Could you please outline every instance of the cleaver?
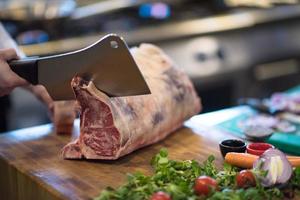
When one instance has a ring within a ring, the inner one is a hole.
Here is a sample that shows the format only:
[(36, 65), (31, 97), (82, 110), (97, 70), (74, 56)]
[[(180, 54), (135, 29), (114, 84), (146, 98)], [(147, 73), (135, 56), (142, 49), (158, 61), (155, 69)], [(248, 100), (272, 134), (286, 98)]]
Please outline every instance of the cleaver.
[(73, 77), (76, 76), (80, 76), (88, 81), (92, 81), (97, 88), (111, 97), (115, 97), (150, 94), (151, 93), (147, 84), (132, 56), (125, 41), (120, 37), (115, 34), (110, 34), (105, 36), (93, 44), (83, 49), (68, 53), (58, 55), (42, 57), (31, 57), (19, 60), (14, 60), (8, 63), (14, 72), (34, 85), (41, 84), (46, 88), (51, 97), (55, 100), (71, 100), (75, 98), (70, 84)]

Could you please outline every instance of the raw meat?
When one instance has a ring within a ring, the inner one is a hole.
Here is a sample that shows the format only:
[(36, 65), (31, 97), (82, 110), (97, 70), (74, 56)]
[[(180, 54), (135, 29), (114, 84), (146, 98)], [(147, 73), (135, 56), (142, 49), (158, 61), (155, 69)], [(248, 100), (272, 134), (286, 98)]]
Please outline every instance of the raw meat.
[(110, 98), (95, 87), (92, 82), (87, 82), (79, 77), (75, 77), (71, 82), (77, 100), (81, 107), (80, 122), (80, 135), (78, 139), (64, 147), (62, 151), (63, 157), (67, 159), (77, 159), (81, 158), (114, 160), (144, 146), (160, 141), (172, 132), (182, 126), (183, 122), (190, 117), (198, 113), (201, 109), (200, 100), (196, 93), (192, 84), (187, 75), (180, 70), (174, 67), (174, 63), (158, 47), (148, 44), (143, 44), (138, 48), (132, 48), (131, 52), (145, 79), (150, 88), (152, 94), (148, 95)]

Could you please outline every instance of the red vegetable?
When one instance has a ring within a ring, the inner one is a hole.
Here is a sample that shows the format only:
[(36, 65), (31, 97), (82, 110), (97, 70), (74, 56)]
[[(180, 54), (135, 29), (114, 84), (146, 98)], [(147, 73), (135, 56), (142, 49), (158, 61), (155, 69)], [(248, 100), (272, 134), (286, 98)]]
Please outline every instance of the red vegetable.
[(206, 176), (199, 176), (195, 181), (194, 189), (196, 194), (199, 195), (203, 195), (207, 196), (211, 191), (217, 190), (218, 186), (217, 181), (214, 179), (210, 177)]
[(170, 194), (169, 196), (167, 193), (160, 191), (155, 193), (151, 196), (150, 200), (171, 200)]
[(256, 181), (254, 176), (252, 172), (249, 170), (243, 170), (241, 171), (240, 171), (236, 177), (236, 181), (237, 185), (239, 188), (243, 188), (254, 187), (256, 185)]

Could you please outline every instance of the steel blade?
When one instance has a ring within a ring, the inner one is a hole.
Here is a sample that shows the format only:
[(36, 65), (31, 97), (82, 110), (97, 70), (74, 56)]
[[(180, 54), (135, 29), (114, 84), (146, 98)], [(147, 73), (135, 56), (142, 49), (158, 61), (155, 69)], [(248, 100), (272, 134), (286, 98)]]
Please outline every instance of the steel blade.
[(149, 94), (150, 91), (126, 44), (123, 39), (116, 35), (110, 34), (100, 40), (92, 45), (84, 49), (69, 53), (60, 55), (41, 58), (38, 62), (38, 75), (39, 83), (46, 87), (51, 97), (55, 100), (67, 100), (74, 99), (74, 95), (70, 83), (73, 77), (77, 75), (85, 77), (90, 77), (98, 89), (110, 96), (125, 96)]

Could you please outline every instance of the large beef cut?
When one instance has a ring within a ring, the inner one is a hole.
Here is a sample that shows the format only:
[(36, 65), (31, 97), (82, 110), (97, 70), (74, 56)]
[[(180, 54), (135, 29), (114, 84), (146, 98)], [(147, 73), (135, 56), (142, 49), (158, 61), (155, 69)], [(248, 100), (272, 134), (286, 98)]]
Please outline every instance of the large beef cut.
[(78, 139), (70, 143), (63, 148), (62, 153), (63, 157), (67, 159), (77, 159), (81, 158), (92, 159), (104, 159), (111, 160), (116, 159), (144, 146), (160, 141), (172, 132), (182, 126), (183, 122), (200, 111), (201, 107), (200, 101), (191, 82), (186, 74), (174, 66), (174, 63), (158, 47), (148, 44), (142, 44), (140, 47), (131, 49), (131, 52), (150, 89), (152, 94), (148, 95), (110, 98), (105, 94), (97, 89), (92, 82), (87, 82), (77, 76), (73, 79), (71, 84), (81, 109), (80, 114), (80, 135)]

